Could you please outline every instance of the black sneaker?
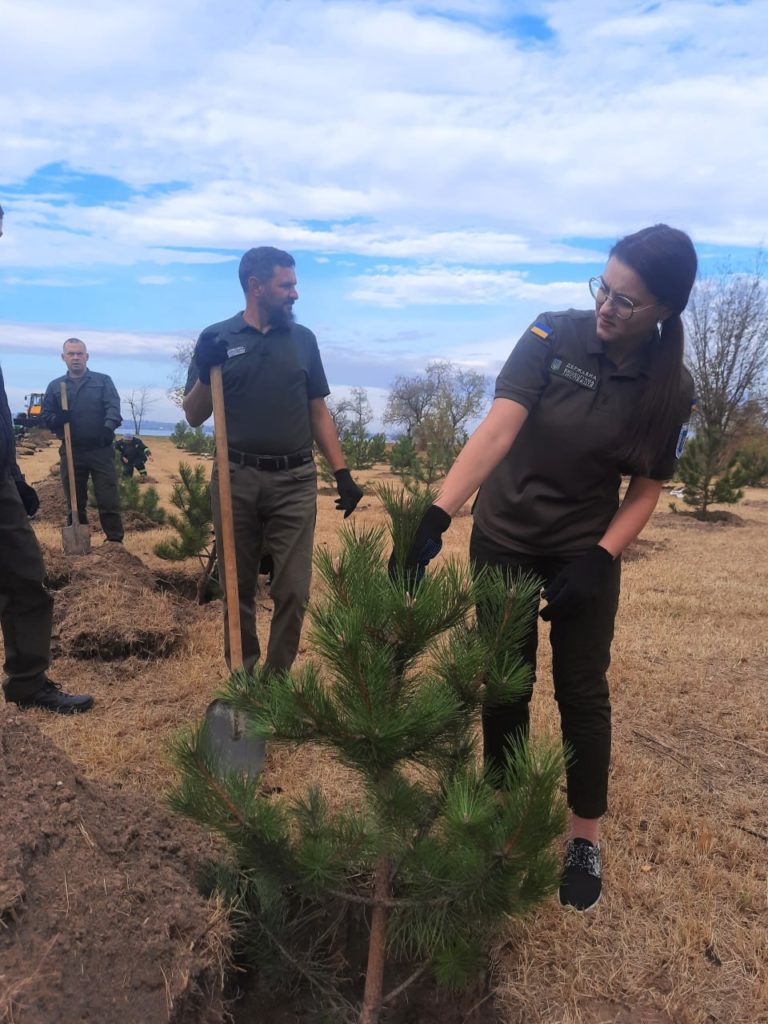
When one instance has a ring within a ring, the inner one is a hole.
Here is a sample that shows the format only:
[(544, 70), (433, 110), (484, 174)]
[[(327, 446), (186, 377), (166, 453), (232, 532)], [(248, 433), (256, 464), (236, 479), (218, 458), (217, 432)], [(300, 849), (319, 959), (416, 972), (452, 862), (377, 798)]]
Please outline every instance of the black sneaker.
[(33, 695), (13, 701), (19, 708), (24, 709), (35, 707), (59, 714), (72, 714), (86, 712), (94, 705), (94, 698), (89, 695), (72, 695), (63, 691), (60, 684), (48, 680), (44, 686)]
[(582, 838), (573, 838), (567, 843), (559, 892), (559, 899), (562, 906), (569, 906), (580, 911), (588, 910), (600, 900), (602, 883), (601, 884), (602, 867), (600, 846)]

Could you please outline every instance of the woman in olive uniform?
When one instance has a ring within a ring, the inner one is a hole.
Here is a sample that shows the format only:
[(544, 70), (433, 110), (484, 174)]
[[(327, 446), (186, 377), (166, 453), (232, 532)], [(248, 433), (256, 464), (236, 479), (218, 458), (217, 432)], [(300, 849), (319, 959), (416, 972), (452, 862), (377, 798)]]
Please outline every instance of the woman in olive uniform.
[[(685, 438), (694, 385), (683, 363), (684, 338), (681, 317), (696, 276), (697, 258), (689, 236), (665, 225), (656, 225), (625, 237), (614, 245), (603, 273), (589, 282), (596, 310), (544, 313), (526, 330), (498, 376), (493, 407), (462, 450), (419, 529), (406, 561), (415, 570), (436, 555), (452, 517), (479, 486), (469, 555), (474, 566), (500, 566), (512, 575), (534, 573), (544, 581), (542, 618), (551, 623), (554, 685), (564, 739), (572, 755), (567, 768), (568, 801), (572, 814), (560, 890), (560, 903), (584, 910), (598, 902), (601, 890), (600, 819), (606, 810), (611, 725), (607, 672), (619, 594), (621, 553), (641, 532), (656, 505), (663, 482), (672, 475)], [(488, 766), (503, 769), (507, 744), (528, 734), (530, 692), (515, 704), (486, 707), (483, 717), (484, 753)], [(537, 633), (534, 614), (523, 654), (535, 669)], [(631, 477), (625, 496), (618, 500), (622, 475)]]

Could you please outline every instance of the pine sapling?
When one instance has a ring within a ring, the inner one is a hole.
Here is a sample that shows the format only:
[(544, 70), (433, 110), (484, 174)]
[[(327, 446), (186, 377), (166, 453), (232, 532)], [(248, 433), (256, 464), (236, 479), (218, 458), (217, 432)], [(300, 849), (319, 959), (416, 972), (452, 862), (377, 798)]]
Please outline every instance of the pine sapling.
[[(176, 809), (220, 832), (230, 844), (231, 860), (217, 872), (218, 883), (236, 901), (245, 936), (264, 980), (307, 985), (331, 1010), (334, 1019), (370, 1024), (427, 970), (438, 984), (460, 989), (481, 975), (489, 946), (506, 915), (524, 913), (557, 888), (560, 867), (550, 845), (565, 825), (565, 808), (558, 792), (563, 754), (557, 746), (520, 746), (511, 752), (504, 775), (483, 770), (477, 748), (477, 721), (483, 706), (516, 700), (528, 685), (529, 673), (518, 652), (536, 608), (537, 581), (524, 578), (509, 582), (499, 571), (484, 571), (472, 577), (465, 563), (441, 559), (413, 589), (403, 559), (424, 509), (434, 498), (429, 491), (407, 495), (382, 487), (378, 490), (392, 519), (390, 533), (362, 525), (343, 528), (339, 555), (320, 548), (314, 560), (325, 594), (310, 610), (312, 661), (287, 674), (235, 673), (222, 696), (232, 707), (244, 711), (253, 731), (276, 745), (312, 744), (325, 749), (358, 780), (348, 804), (330, 799), (316, 783), (295, 799), (260, 796), (258, 784), (233, 775), (222, 783), (202, 729), (180, 738), (175, 750), (181, 779), (171, 798)], [(365, 986), (360, 998), (346, 973), (356, 963), (354, 937), (363, 934)], [(393, 544), (395, 556), (388, 572), (387, 554)], [(481, 625), (473, 613), (482, 604)]]
[(179, 480), (175, 483), (169, 500), (179, 511), (178, 515), (168, 513), (167, 522), (179, 535), (154, 546), (154, 553), (162, 559), (175, 560), (197, 557), (203, 561), (207, 558), (212, 542), (212, 518), (210, 498), (210, 486), (204, 465), (192, 466), (183, 462), (179, 464)]
[(726, 459), (722, 444), (703, 436), (693, 438), (687, 445), (678, 463), (678, 474), (684, 486), (683, 501), (692, 507), (697, 518), (706, 519), (712, 516), (710, 505), (714, 503), (723, 504), (735, 504), (743, 498), (747, 474), (735, 454)]

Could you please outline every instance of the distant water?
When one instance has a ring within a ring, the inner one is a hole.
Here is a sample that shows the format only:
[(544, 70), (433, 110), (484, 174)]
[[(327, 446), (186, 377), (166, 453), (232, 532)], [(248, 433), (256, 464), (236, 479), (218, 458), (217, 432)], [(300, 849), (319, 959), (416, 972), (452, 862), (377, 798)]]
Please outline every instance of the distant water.
[[(155, 421), (143, 421), (141, 429), (141, 436), (168, 437), (174, 431), (176, 424), (172, 423)], [(133, 435), (133, 425), (131, 421), (124, 419), (123, 423), (116, 431), (116, 436)], [(213, 436), (213, 429), (211, 425), (207, 424), (202, 427), (206, 435)]]

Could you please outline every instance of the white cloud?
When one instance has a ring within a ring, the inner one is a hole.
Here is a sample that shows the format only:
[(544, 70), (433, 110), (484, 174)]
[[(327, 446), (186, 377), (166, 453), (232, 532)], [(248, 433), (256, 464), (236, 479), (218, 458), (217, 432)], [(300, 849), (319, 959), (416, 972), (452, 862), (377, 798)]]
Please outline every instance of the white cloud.
[(74, 336), (85, 342), (92, 359), (102, 356), (111, 358), (120, 357), (167, 357), (173, 354), (179, 344), (189, 343), (192, 336), (180, 333), (140, 332), (121, 330), (94, 330), (76, 326), (48, 326), (44, 325), (0, 322), (0, 347), (6, 351), (60, 353), (63, 342), (69, 337)]
[[(555, 240), (612, 236), (662, 218), (689, 228), (698, 239), (732, 245), (760, 243), (768, 218), (764, 185), (768, 154), (764, 40), (768, 31), (768, 5), (758, 0), (741, 4), (672, 0), (651, 10), (637, 0), (607, 0), (597, 12), (563, 0), (546, 0), (539, 8), (557, 37), (551, 47), (534, 51), (498, 27), (509, 4), (271, 1), (167, 4), (138, 0), (129, 7), (0, 0), (3, 22), (2, 117), (4, 177), (13, 183), (45, 163), (64, 160), (77, 170), (114, 176), (139, 188), (156, 181), (182, 181), (182, 191), (84, 208), (43, 199), (14, 204), (4, 256), (17, 267), (218, 261), (214, 248), (239, 248), (261, 238), (313, 252), (482, 263), (579, 260)], [(170, 252), (168, 244), (204, 251)], [(478, 24), (442, 16), (474, 16)]]
[(522, 273), (511, 271), (481, 270), (469, 268), (448, 268), (440, 266), (409, 270), (400, 268), (388, 273), (375, 273), (357, 277), (348, 298), (357, 301), (385, 307), (398, 307), (418, 305), (489, 305), (504, 304), (512, 300), (535, 300), (552, 307), (584, 303), (586, 291), (584, 282), (563, 281), (540, 284), (531, 281)]
[(43, 276), (38, 278), (13, 275), (7, 275), (1, 279), (0, 283), (10, 287), (14, 286), (54, 288), (90, 287), (102, 285), (104, 282), (100, 280), (83, 278), (67, 279)]

